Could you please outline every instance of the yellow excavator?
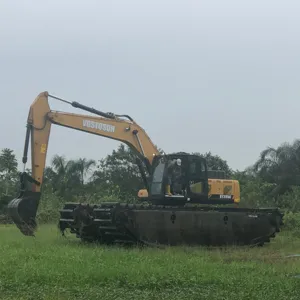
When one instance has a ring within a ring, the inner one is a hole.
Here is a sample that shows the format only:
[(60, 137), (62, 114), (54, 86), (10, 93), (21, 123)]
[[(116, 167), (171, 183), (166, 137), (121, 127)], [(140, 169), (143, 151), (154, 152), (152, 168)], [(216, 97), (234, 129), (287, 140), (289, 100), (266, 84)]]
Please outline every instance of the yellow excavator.
[[(58, 125), (120, 141), (126, 144), (135, 151), (138, 165), (145, 184), (146, 195), (140, 190), (140, 197), (145, 201), (134, 204), (115, 202), (100, 202), (92, 205), (81, 203), (66, 203), (60, 212), (59, 227), (63, 235), (67, 228), (83, 241), (96, 241), (104, 243), (131, 243), (179, 245), (183, 244), (194, 245), (222, 245), (226, 244), (247, 245), (262, 245), (267, 242), (280, 231), (283, 215), (277, 208), (241, 208), (214, 204), (226, 204), (239, 202), (239, 185), (236, 191), (227, 195), (219, 192), (209, 192), (209, 184), (207, 165), (205, 160), (199, 156), (182, 152), (169, 154), (160, 153), (145, 131), (129, 116), (103, 112), (76, 102), (71, 102), (52, 95), (47, 92), (43, 92), (38, 95), (30, 107), (28, 117), (23, 158), (24, 170), (27, 159), (29, 144), (31, 144), (31, 152), (32, 174), (22, 173), (20, 179), (21, 187), (19, 195), (8, 204), (8, 212), (13, 221), (24, 235), (33, 236), (37, 227), (36, 216), (41, 195), (45, 165), (50, 133), (52, 124)], [(94, 114), (96, 116), (69, 113), (50, 110), (48, 100), (50, 98), (62, 101), (72, 106)], [(210, 185), (216, 187), (219, 183), (210, 181)], [(226, 184), (224, 179), (222, 184)], [(237, 197), (232, 197), (236, 193)]]

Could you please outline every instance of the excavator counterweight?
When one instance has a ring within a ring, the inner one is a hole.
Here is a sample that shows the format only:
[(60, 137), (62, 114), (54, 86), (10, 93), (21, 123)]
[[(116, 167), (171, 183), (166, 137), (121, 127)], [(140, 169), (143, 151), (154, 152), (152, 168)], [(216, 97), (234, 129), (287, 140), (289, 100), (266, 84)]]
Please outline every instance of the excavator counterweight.
[[(161, 154), (144, 130), (129, 115), (118, 115), (111, 113), (105, 113), (76, 102), (69, 102), (44, 92), (38, 95), (29, 110), (23, 160), (26, 165), (29, 143), (31, 147), (32, 174), (22, 173), (20, 180), (21, 186), (19, 196), (8, 204), (8, 212), (15, 224), (24, 235), (33, 236), (37, 228), (36, 216), (40, 200), (50, 131), (53, 124), (120, 141), (128, 145), (136, 153), (137, 163), (145, 184), (145, 189), (139, 193), (143, 202), (134, 204), (115, 202), (110, 203), (102, 202), (93, 205), (81, 203), (66, 203), (60, 211), (59, 227), (63, 235), (67, 228), (83, 241), (96, 241), (108, 244), (113, 243), (141, 243), (147, 245), (159, 244), (174, 245), (263, 245), (276, 235), (282, 225), (283, 214), (276, 208), (256, 209), (231, 207), (225, 205), (239, 202), (239, 186), (237, 181), (227, 181), (227, 185), (236, 190), (232, 195), (215, 192), (215, 184), (223, 184), (226, 180), (222, 182), (209, 179), (206, 161), (199, 156), (186, 153)], [(83, 115), (49, 110), (48, 98), (63, 101), (77, 108), (90, 112), (97, 116)]]

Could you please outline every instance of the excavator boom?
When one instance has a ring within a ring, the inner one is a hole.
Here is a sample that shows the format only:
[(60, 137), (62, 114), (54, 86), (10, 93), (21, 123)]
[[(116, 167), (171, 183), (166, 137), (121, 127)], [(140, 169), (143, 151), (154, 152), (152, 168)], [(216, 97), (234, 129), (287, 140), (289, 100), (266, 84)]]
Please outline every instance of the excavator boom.
[[(111, 113), (105, 113), (81, 104), (77, 102), (69, 102), (60, 98), (50, 95), (47, 91), (39, 94), (31, 105), (28, 116), (24, 152), (22, 161), (25, 165), (27, 161), (29, 143), (31, 138), (31, 154), (32, 176), (24, 172), (21, 175), (21, 191), (19, 197), (11, 201), (8, 206), (8, 212), (11, 216), (14, 222), (25, 235), (33, 235), (36, 225), (35, 219), (40, 199), (47, 153), (50, 133), (52, 124), (70, 128), (81, 131), (120, 141), (126, 144), (135, 151), (139, 159), (140, 167), (144, 166), (149, 171), (153, 159), (155, 155), (159, 154), (158, 150), (144, 130), (128, 115), (115, 115)], [(95, 116), (76, 114), (50, 110), (48, 98), (50, 98), (63, 101), (75, 107), (97, 115)], [(142, 173), (144, 180), (146, 180), (146, 175)]]

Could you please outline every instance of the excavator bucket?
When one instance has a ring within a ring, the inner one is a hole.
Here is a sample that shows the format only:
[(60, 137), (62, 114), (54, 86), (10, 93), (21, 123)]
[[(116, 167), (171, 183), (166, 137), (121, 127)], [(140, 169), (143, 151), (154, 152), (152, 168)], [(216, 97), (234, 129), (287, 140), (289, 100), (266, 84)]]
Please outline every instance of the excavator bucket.
[(17, 198), (13, 199), (8, 205), (8, 214), (16, 225), (24, 235), (29, 236), (33, 236), (37, 226), (35, 218), (36, 218), (36, 214), (39, 201), (39, 197), (34, 193), (27, 192)]
[(36, 219), (36, 215), (39, 203), (40, 197), (40, 192), (35, 192), (28, 190), (28, 186), (30, 177), (25, 172), (21, 176), (21, 181), (23, 188), (19, 196), (11, 201), (10, 201), (8, 205), (7, 210), (9, 216), (23, 234), (27, 236), (34, 236), (34, 233), (37, 227)]

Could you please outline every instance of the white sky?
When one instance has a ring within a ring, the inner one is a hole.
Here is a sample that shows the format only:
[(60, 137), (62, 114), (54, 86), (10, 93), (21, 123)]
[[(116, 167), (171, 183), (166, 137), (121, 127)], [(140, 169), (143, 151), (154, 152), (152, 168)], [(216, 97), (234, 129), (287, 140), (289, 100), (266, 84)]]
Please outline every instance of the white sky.
[[(227, 160), (233, 169), (242, 169), (253, 163), (266, 146), (276, 146), (285, 141), (291, 142), (299, 137), (300, 79), (300, 1), (236, 1), (199, 1), (136, 1), (87, 1), (31, 1), (0, 0), (0, 102), (1, 106), (0, 131), (0, 148), (8, 147), (14, 150), (21, 160), (25, 135), (25, 127), (29, 106), (38, 93), (46, 90), (53, 94), (94, 107), (100, 110), (131, 115), (147, 132), (155, 143), (166, 151), (211, 152)], [(56, 153), (72, 158), (83, 157), (100, 159), (117, 147), (119, 142), (60, 127), (53, 125), (48, 154), (48, 161)], [(51, 101), (51, 108), (71, 112), (81, 112), (63, 104)]]

